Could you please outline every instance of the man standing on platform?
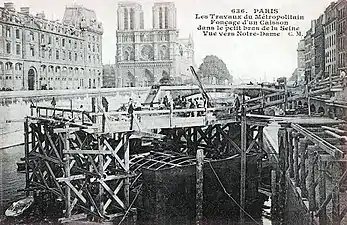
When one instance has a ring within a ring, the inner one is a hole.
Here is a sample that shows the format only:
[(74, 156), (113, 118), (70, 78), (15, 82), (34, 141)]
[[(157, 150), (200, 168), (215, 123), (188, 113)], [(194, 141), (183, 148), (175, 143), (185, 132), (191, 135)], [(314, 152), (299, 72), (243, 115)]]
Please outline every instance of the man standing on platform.
[(134, 129), (133, 128), (133, 114), (134, 108), (132, 99), (130, 98), (129, 100), (128, 113), (130, 116), (130, 130)]
[(51, 106), (52, 105), (54, 109), (53, 112), (53, 118), (55, 115), (55, 111), (56, 101), (54, 96), (51, 102)]
[(237, 113), (239, 111), (240, 107), (240, 102), (238, 96), (236, 96), (234, 104), (235, 112)]

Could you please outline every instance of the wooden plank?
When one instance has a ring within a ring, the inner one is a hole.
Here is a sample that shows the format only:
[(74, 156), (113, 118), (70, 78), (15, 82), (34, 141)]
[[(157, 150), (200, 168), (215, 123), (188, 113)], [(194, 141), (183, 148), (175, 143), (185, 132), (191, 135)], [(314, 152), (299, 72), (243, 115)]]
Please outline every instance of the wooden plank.
[(278, 192), (278, 209), (279, 217), (283, 219), (284, 213), (286, 190), (286, 173), (288, 164), (287, 155), (287, 145), (288, 147), (287, 138), (287, 131), (286, 127), (283, 126), (279, 128), (278, 133), (278, 141), (279, 161), (279, 169), (280, 167), (278, 181), (279, 179)]
[(117, 195), (113, 193), (113, 192), (110, 188), (104, 181), (100, 180), (98, 180), (102, 185), (104, 188), (113, 199), (124, 209), (126, 209), (125, 205)]
[(87, 177), (83, 174), (78, 174), (80, 175), (72, 175), (68, 177), (61, 177), (55, 179), (59, 182), (69, 181), (78, 180), (84, 179)]
[(256, 143), (258, 139), (260, 133), (258, 132), (256, 136), (256, 137), (253, 138), (252, 136), (253, 139), (251, 143), (248, 147), (246, 151), (246, 153), (249, 153), (252, 149)]
[(275, 216), (277, 215), (278, 205), (278, 201), (277, 184), (277, 177), (276, 170), (271, 170), (271, 214)]
[[(102, 186), (100, 183), (99, 187), (99, 191), (97, 199), (98, 199), (98, 210), (102, 217), (105, 214), (104, 209), (104, 198), (103, 200), (104, 191)], [(101, 176), (102, 177), (106, 174), (104, 170), (104, 157), (103, 155), (99, 155), (98, 158), (98, 167), (95, 169), (98, 169), (98, 172)], [(99, 137), (98, 140), (98, 149), (101, 150), (102, 150), (103, 146), (102, 146), (104, 143), (101, 138), (103, 137)], [(95, 165), (94, 160), (92, 163)], [(89, 157), (91, 158), (90, 155)], [(101, 142), (102, 140), (102, 144)]]
[[(120, 190), (123, 185), (124, 181), (120, 181), (117, 186), (115, 190), (113, 191), (113, 195), (117, 195), (117, 194)], [(106, 210), (111, 203), (113, 201), (110, 199), (108, 199), (104, 205), (104, 212), (106, 212)]]
[(45, 164), (48, 169), (49, 172), (51, 177), (52, 177), (52, 179), (55, 184), (61, 195), (63, 195), (63, 190), (62, 190), (60, 185), (59, 184), (55, 175), (52, 169), (47, 161), (45, 161)]
[(323, 129), (329, 130), (342, 135), (347, 134), (347, 131), (336, 128), (326, 126), (322, 126)]
[[(120, 149), (122, 148), (124, 144), (127, 144), (127, 142), (123, 143), (122, 141), (119, 141), (118, 146), (117, 144), (116, 149), (113, 149), (110, 145), (106, 139), (104, 139), (104, 146), (105, 144), (104, 148), (104, 150), (106, 145), (107, 149), (108, 149), (114, 153), (112, 154), (117, 154)], [(124, 133), (123, 136), (125, 135)]]
[[(336, 200), (336, 188), (338, 193), (339, 191), (339, 187), (344, 180), (346, 179), (347, 175), (347, 170), (345, 170), (345, 171), (338, 181), (335, 184), (332, 188), (334, 191), (335, 189), (335, 202)], [(319, 216), (320, 213), (327, 205), (332, 199), (334, 192), (333, 190), (326, 198), (323, 203), (318, 210), (318, 213), (317, 211), (316, 216)], [(333, 175), (334, 177), (332, 178), (336, 180), (336, 175), (337, 177), (338, 176), (337, 172), (334, 172)], [(337, 222), (339, 217), (340, 216), (336, 215), (336, 210), (335, 212), (335, 218)], [(336, 201), (335, 204), (335, 206), (337, 209), (336, 205)], [(334, 163), (335, 165), (335, 167), (337, 163)]]
[(309, 189), (308, 187), (309, 206), (309, 210), (311, 211), (315, 211), (316, 209), (316, 202), (315, 187), (314, 182), (315, 184), (315, 148), (308, 150), (308, 183)]
[(291, 125), (297, 132), (302, 134), (303, 135), (310, 141), (317, 145), (319, 145), (317, 146), (333, 156), (337, 157), (341, 157), (343, 154), (343, 152), (339, 149), (329, 143), (323, 139), (299, 125), (298, 124), (294, 124), (292, 123)]
[(107, 175), (103, 178), (101, 179), (104, 181), (116, 180), (128, 178), (136, 176), (135, 174), (128, 174), (130, 175), (124, 174), (121, 174), (117, 175)]
[[(86, 189), (85, 192), (88, 198), (90, 203), (92, 204), (91, 207), (91, 211), (88, 211), (92, 214), (96, 215), (96, 216), (101, 218), (103, 219), (105, 218), (99, 208), (99, 207), (95, 201), (93, 197), (90, 193), (88, 189)], [(99, 199), (99, 203), (102, 203), (102, 200)], [(95, 209), (97, 212), (96, 214), (94, 211)]]
[[(64, 182), (70, 187), (69, 191), (71, 189), (78, 197), (83, 203), (86, 203), (87, 201), (81, 193), (73, 186), (69, 180), (64, 180)], [(69, 200), (70, 202), (70, 197)]]
[(80, 130), (80, 128), (78, 127), (69, 127), (67, 128), (57, 128), (53, 129), (53, 132), (56, 133), (60, 133), (71, 132), (75, 132)]
[(294, 157), (294, 166), (293, 171), (294, 169), (294, 177), (295, 185), (297, 186), (301, 185), (299, 183), (299, 139), (297, 135), (294, 135), (294, 153), (293, 151)]
[(57, 159), (53, 158), (40, 154), (36, 152), (30, 152), (30, 155), (33, 156), (37, 157), (43, 160), (52, 162), (53, 163), (60, 165), (62, 165), (62, 163)]
[[(123, 141), (124, 151), (124, 169), (126, 173), (130, 173), (130, 155), (129, 134), (125, 134), (122, 141)], [(124, 179), (124, 199), (125, 207), (127, 210), (130, 206), (130, 178), (128, 177)]]
[[(68, 183), (70, 181), (64, 181), (69, 187), (66, 188), (65, 189), (65, 197), (66, 195), (65, 204), (65, 208), (66, 212), (65, 214), (67, 218), (70, 218), (72, 215), (71, 198), (71, 188), (68, 188), (70, 187)], [(70, 173), (70, 157), (67, 153), (65, 156), (64, 154), (64, 176), (68, 178), (71, 174)], [(70, 147), (70, 145), (67, 132), (63, 138), (63, 133), (58, 133), (58, 136), (62, 139), (63, 143), (63, 148), (64, 146), (65, 150), (69, 151)], [(67, 129), (69, 126), (70, 125), (67, 125)], [(70, 184), (72, 187), (71, 183)]]
[(332, 136), (336, 138), (345, 142), (347, 141), (347, 136), (341, 136), (329, 130), (328, 130), (323, 131), (327, 134)]
[(198, 149), (196, 154), (196, 158), (197, 162), (196, 165), (196, 223), (197, 225), (201, 225), (203, 221), (202, 222), (203, 214), (203, 168), (204, 154), (202, 149)]
[(66, 154), (75, 154), (92, 155), (112, 155), (115, 153), (111, 151), (94, 150), (77, 149), (73, 149), (75, 150), (63, 150), (63, 153)]
[(112, 161), (112, 158), (108, 156), (106, 157), (107, 161), (104, 163), (103, 170), (105, 171)]
[[(26, 118), (24, 124), (24, 141), (25, 147), (24, 145), (25, 155), (25, 169), (26, 173), (25, 178), (26, 181), (25, 186), (26, 189), (30, 186), (29, 169), (30, 165), (29, 164), (29, 131), (28, 118)], [(29, 196), (29, 192), (27, 191), (26, 190), (26, 195), (27, 197)]]
[(345, 207), (342, 211), (340, 215), (340, 224), (341, 222), (345, 216), (347, 212), (347, 207)]
[(146, 137), (150, 138), (163, 139), (167, 136), (165, 135), (154, 133), (149, 132), (137, 131), (132, 131), (131, 134), (130, 139), (133, 136), (139, 136), (141, 138)]
[(305, 163), (306, 159), (306, 154), (305, 154), (307, 146), (308, 146), (307, 140), (305, 137), (301, 143), (299, 153), (300, 151), (300, 188), (302, 192), (302, 196), (305, 197), (307, 197), (306, 180), (306, 167)]
[(320, 210), (319, 217), (319, 224), (327, 224), (327, 217), (326, 206), (323, 206), (324, 201), (325, 201), (326, 197), (326, 172), (325, 174), (326, 166), (326, 162), (321, 160), (321, 157), (319, 157), (319, 175), (320, 173), (319, 180), (319, 204), (324, 207)]
[(102, 172), (100, 175), (99, 170), (99, 169), (97, 165), (95, 163), (94, 159), (89, 155), (87, 155), (88, 159), (89, 163), (90, 161), (90, 167), (91, 165), (90, 170), (90, 172), (94, 172), (91, 170), (91, 168), (93, 168), (95, 173), (99, 175), (100, 176), (102, 176)]
[[(216, 127), (219, 133), (223, 135), (223, 138), (226, 138), (233, 147), (240, 153), (242, 152), (241, 148), (226, 134), (225, 133), (218, 125), (217, 127)], [(246, 127), (246, 122), (245, 125)]]
[(268, 190), (264, 188), (259, 187), (258, 190), (258, 192), (265, 195), (269, 197), (271, 197), (272, 194), (271, 191)]
[[(328, 203), (329, 203), (331, 199), (332, 200), (333, 191), (326, 197), (326, 198), (316, 214), (317, 217), (321, 211), (325, 207), (326, 207)], [(334, 190), (335, 189), (339, 190), (339, 187), (344, 180), (346, 179), (347, 175), (347, 170), (345, 170), (345, 171), (341, 177), (339, 179), (333, 186), (332, 189)], [(338, 176), (336, 172), (335, 173), (334, 171), (333, 176), (337, 176)], [(334, 163), (333, 165), (335, 164), (335, 167), (337, 163)], [(326, 164), (326, 168), (328, 167)], [(333, 177), (335, 179), (337, 178), (335, 177), (335, 178)]]
[(61, 223), (68, 223), (74, 221), (85, 219), (87, 219), (87, 214), (82, 213), (80, 214), (76, 214), (71, 216), (67, 218), (66, 217), (62, 218), (60, 218), (57, 220)]
[(289, 170), (289, 174), (290, 178), (294, 178), (294, 157), (293, 134), (293, 130), (292, 128), (288, 128), (288, 156)]
[(47, 128), (46, 126), (45, 131), (45, 135), (46, 135), (51, 147), (53, 148), (54, 152), (56, 155), (57, 159), (61, 161), (62, 164), (61, 156), (58, 151), (51, 137)]
[[(240, 218), (241, 224), (245, 224), (245, 212), (244, 214), (246, 198), (245, 192), (246, 184), (246, 177), (247, 167), (246, 169), (247, 164), (246, 160), (247, 142), (247, 128), (246, 117), (246, 113), (244, 105), (242, 105), (241, 108), (241, 150), (241, 169), (240, 173), (241, 173), (240, 194)], [(233, 141), (230, 142), (233, 144)]]
[[(340, 212), (339, 193), (339, 185), (334, 185), (332, 191), (332, 221), (332, 225), (340, 225)], [(334, 162), (332, 166), (333, 169), (332, 174), (333, 178), (332, 180), (333, 184), (336, 183), (338, 184), (338, 178), (340, 175), (339, 170), (340, 172), (339, 163)]]

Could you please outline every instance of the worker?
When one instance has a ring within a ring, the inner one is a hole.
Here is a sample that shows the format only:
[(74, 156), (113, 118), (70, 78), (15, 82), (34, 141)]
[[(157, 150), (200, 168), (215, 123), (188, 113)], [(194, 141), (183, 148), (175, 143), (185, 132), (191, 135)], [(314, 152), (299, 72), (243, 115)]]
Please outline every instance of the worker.
[(54, 96), (51, 102), (51, 104), (54, 108), (56, 105), (56, 101)]
[(130, 130), (134, 129), (133, 128), (133, 116), (134, 108), (132, 99), (130, 98), (129, 100), (128, 113), (130, 117)]
[(236, 96), (234, 104), (235, 110), (235, 112), (238, 112), (240, 108), (240, 102), (238, 96)]
[(108, 108), (109, 104), (106, 98), (104, 97), (102, 97), (102, 105), (105, 109), (106, 112), (108, 112)]
[(51, 106), (52, 105), (54, 109), (53, 110), (53, 117), (55, 117), (55, 111), (56, 101), (54, 96), (51, 102)]

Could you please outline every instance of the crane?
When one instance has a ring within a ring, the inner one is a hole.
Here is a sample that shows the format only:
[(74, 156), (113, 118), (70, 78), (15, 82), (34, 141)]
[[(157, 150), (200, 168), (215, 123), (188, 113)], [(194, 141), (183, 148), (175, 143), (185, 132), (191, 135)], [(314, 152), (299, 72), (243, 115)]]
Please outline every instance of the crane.
[(196, 80), (197, 80), (199, 89), (202, 95), (202, 96), (206, 102), (206, 106), (208, 107), (212, 106), (211, 98), (210, 97), (207, 92), (206, 92), (200, 79), (193, 66), (190, 66), (190, 69), (192, 73)]

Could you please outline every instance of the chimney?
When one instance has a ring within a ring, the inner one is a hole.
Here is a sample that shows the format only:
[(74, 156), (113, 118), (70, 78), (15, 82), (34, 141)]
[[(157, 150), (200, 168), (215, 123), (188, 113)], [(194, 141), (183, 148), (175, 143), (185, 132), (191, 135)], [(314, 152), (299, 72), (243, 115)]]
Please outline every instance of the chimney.
[(31, 8), (27, 7), (21, 7), (20, 10), (20, 12), (24, 14), (29, 15), (29, 9)]
[(5, 3), (4, 4), (4, 8), (8, 10), (15, 11), (14, 4), (15, 3), (9, 2)]

